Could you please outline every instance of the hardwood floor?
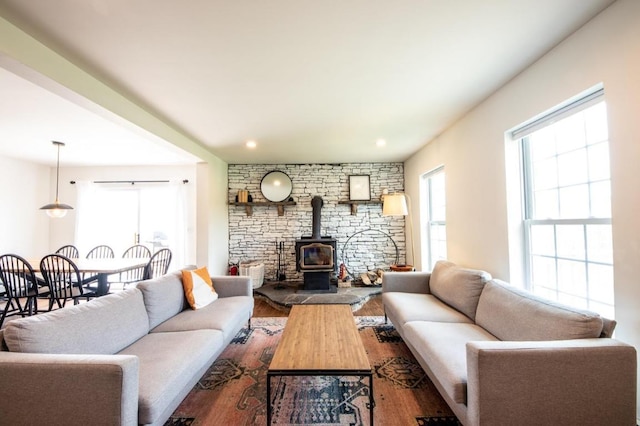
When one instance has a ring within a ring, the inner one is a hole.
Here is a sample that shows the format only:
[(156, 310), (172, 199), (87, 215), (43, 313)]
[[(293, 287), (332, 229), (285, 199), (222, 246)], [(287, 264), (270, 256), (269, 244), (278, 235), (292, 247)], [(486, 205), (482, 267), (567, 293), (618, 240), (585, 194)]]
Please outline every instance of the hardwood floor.
[(354, 312), (354, 315), (359, 316), (384, 316), (384, 309), (382, 303), (382, 295), (378, 295), (374, 296), (370, 299), (358, 310)]
[[(284, 317), (288, 316), (288, 312), (277, 309), (273, 307), (262, 298), (254, 298), (255, 302), (253, 317)], [(359, 316), (380, 316), (384, 315), (381, 295), (375, 295), (370, 299), (358, 310), (354, 312), (354, 315)]]

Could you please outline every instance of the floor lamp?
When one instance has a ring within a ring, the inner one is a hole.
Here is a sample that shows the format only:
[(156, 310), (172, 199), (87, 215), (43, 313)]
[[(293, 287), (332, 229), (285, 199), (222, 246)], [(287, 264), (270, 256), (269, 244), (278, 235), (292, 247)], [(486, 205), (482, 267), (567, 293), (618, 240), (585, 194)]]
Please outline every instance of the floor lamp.
[[(414, 247), (412, 219), (410, 213), (410, 201), (408, 196), (403, 193), (394, 193), (392, 194), (387, 194), (383, 196), (383, 210), (382, 212), (383, 216), (408, 216), (409, 228), (409, 236), (411, 239), (411, 249), (412, 259), (415, 255)], [(414, 265), (408, 264), (406, 265), (392, 265), (391, 269), (395, 271), (410, 271), (414, 269)]]

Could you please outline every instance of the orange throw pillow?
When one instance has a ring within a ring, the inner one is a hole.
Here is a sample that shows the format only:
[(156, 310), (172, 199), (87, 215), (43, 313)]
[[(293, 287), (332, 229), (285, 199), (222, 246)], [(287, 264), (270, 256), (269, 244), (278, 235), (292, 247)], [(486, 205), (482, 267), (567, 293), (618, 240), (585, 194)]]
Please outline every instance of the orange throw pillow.
[(218, 294), (216, 293), (206, 266), (195, 270), (182, 270), (182, 280), (185, 296), (191, 308), (195, 310), (206, 306), (218, 299)]

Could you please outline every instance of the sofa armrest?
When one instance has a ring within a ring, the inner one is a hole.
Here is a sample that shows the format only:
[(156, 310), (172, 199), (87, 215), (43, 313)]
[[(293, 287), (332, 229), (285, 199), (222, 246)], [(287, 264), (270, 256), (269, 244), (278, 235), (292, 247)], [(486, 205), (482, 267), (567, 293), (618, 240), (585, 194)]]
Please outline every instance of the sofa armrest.
[(426, 294), (430, 293), (429, 283), (431, 272), (385, 272), (383, 276), (382, 287), (382, 292), (397, 292), (420, 293)]
[(556, 341), (526, 342), (470, 342), (466, 344), (468, 381), (467, 387), (468, 425), (497, 424), (537, 425), (546, 424), (599, 424), (636, 425), (636, 397), (637, 365), (636, 351), (634, 347), (612, 339), (597, 338)]
[(212, 276), (211, 278), (215, 289), (220, 297), (247, 296), (253, 296), (253, 290), (250, 276), (222, 276)]
[(1, 424), (65, 424), (108, 425), (138, 425), (138, 376), (139, 362), (137, 357), (128, 355), (67, 355), (0, 352), (0, 402)]

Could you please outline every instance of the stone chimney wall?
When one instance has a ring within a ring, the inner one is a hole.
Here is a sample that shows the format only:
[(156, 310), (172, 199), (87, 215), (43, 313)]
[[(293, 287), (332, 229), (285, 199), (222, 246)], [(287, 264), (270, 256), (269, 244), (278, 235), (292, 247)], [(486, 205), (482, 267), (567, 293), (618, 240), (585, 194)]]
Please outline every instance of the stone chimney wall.
[(255, 202), (268, 201), (261, 195), (260, 184), (263, 176), (270, 171), (277, 170), (284, 172), (291, 178), (293, 187), (291, 196), (297, 205), (284, 207), (284, 216), (278, 216), (277, 206), (254, 206), (252, 216), (247, 216), (244, 206), (229, 205), (229, 261), (234, 262), (253, 260), (263, 262), (265, 266), (265, 280), (274, 280), (277, 269), (277, 244), (284, 241), (283, 263), (287, 280), (302, 280), (302, 274), (295, 271), (295, 240), (312, 234), (312, 212), (311, 199), (317, 195), (323, 198), (321, 229), (322, 236), (331, 236), (337, 240), (337, 263), (345, 265), (354, 278), (369, 270), (388, 269), (390, 264), (396, 263), (395, 244), (399, 251), (398, 263), (405, 263), (405, 217), (382, 217), (382, 204), (362, 204), (357, 206), (357, 215), (351, 215), (351, 205), (337, 203), (349, 200), (349, 175), (370, 175), (371, 201), (379, 201), (384, 188), (390, 192), (404, 192), (404, 174), (403, 163), (347, 163), (342, 164), (236, 164), (228, 166), (229, 193), (228, 201), (233, 202), (239, 190), (247, 190)]

